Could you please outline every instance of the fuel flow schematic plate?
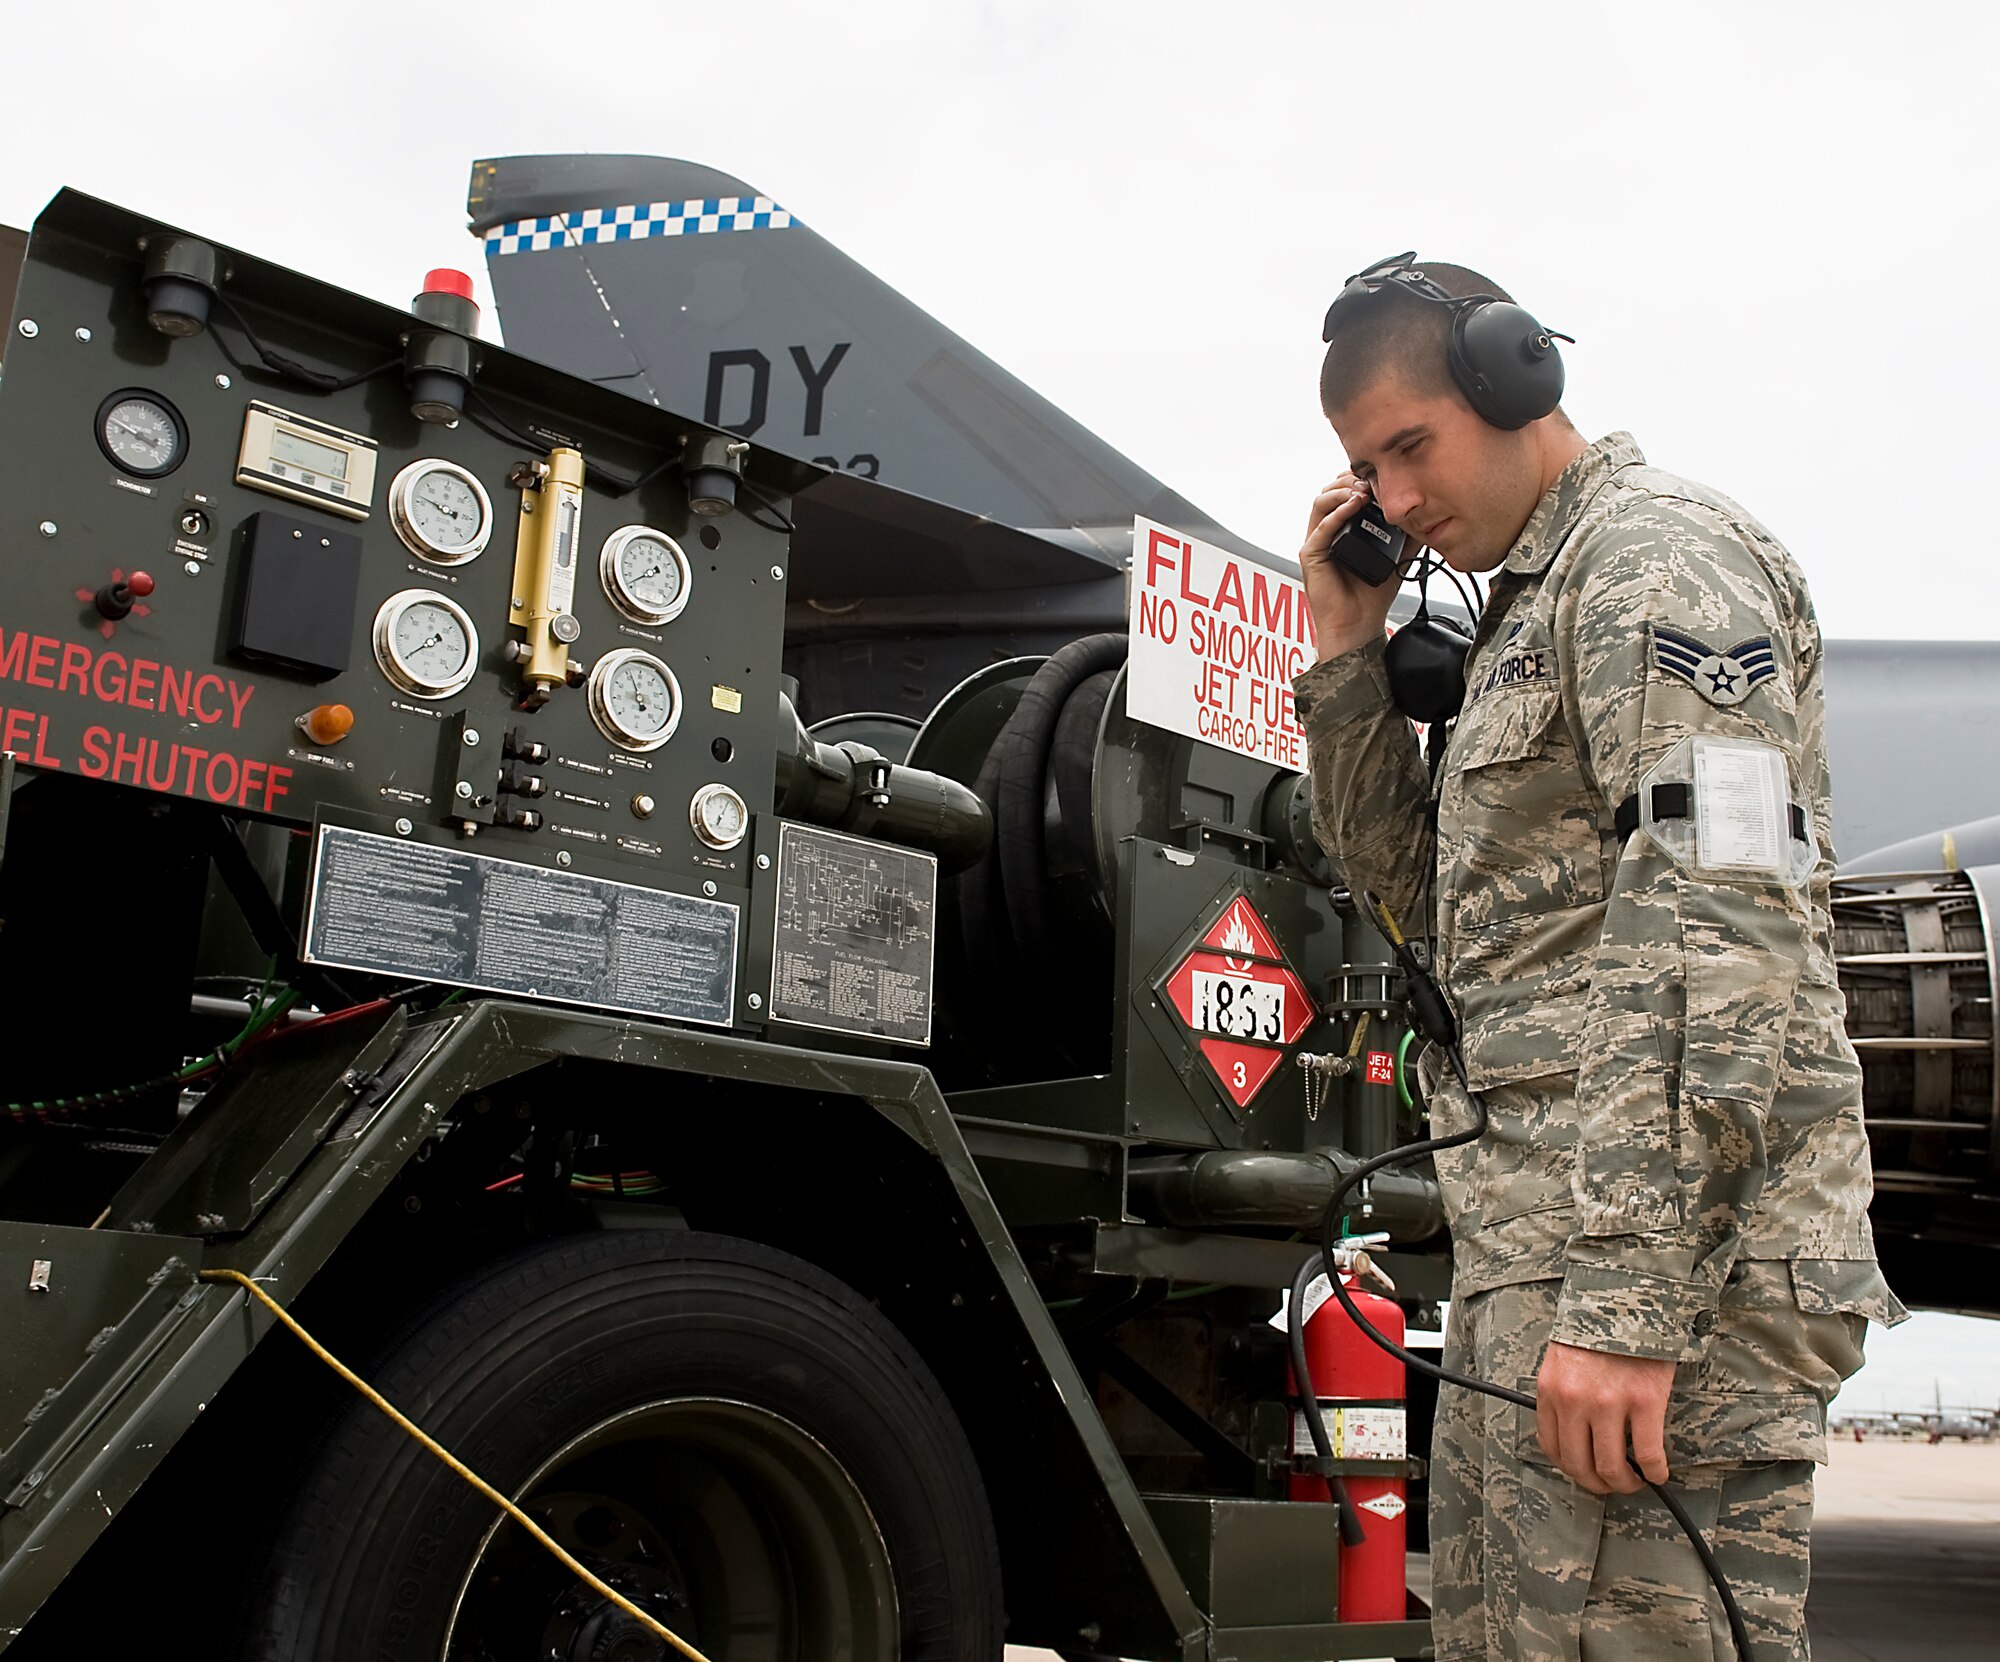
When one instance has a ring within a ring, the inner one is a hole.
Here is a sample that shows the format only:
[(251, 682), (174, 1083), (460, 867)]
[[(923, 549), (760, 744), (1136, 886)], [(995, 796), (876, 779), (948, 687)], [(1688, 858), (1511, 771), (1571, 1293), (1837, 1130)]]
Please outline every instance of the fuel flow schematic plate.
[(917, 1045), (929, 1044), (933, 1004), (937, 862), (935, 856), (787, 822), (780, 827), (777, 861), (779, 884), (773, 957), (772, 1017), (787, 1023)]

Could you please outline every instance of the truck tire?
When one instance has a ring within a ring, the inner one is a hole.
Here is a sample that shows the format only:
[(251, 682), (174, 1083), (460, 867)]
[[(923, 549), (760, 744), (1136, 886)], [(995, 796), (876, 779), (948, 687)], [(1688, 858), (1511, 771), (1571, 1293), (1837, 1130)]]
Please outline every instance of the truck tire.
[[(557, 1239), (480, 1271), (405, 1326), (366, 1375), (390, 1401), (519, 1505), (581, 1561), (716, 1662), (854, 1657), (998, 1662), (1003, 1626), (997, 1544), (975, 1458), (946, 1396), (907, 1340), (856, 1292), (810, 1264), (751, 1241), (697, 1233), (615, 1231)], [(356, 1396), (303, 1461), (252, 1599), (245, 1662), (344, 1662), (361, 1657), (432, 1662), (641, 1662), (671, 1654), (663, 1641), (588, 1589), (487, 1501)]]

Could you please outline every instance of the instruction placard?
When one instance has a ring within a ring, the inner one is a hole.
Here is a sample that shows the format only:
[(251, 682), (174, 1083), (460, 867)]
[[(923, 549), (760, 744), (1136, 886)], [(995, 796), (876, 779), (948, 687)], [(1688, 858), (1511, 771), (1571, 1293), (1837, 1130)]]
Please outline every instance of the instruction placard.
[(1140, 517), (1135, 520), (1129, 615), (1130, 648), (1126, 713), (1133, 718), (1288, 770), (1305, 771), (1307, 743), (1293, 703), (1290, 681), (1315, 661), (1316, 647), (1310, 610), (1301, 580)]
[(1773, 747), (1752, 742), (1728, 743), (1696, 738), (1693, 749), (1698, 866), (1709, 869), (1746, 869), (1782, 874), (1788, 869), (1789, 797), (1784, 755)]
[(600, 1009), (716, 1025), (732, 1021), (739, 910), (734, 905), (330, 825), (319, 826), (303, 957), (308, 962), (540, 998)]

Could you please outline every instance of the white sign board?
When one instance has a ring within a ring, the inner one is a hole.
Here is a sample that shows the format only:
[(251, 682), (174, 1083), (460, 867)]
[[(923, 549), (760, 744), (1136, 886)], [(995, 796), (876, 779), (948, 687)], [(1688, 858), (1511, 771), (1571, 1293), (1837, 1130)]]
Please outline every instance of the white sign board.
[(1135, 519), (1129, 614), (1130, 647), (1126, 711), (1132, 718), (1290, 770), (1306, 771), (1306, 740), (1293, 704), (1290, 681), (1317, 659), (1313, 625), (1302, 582), (1142, 517)]

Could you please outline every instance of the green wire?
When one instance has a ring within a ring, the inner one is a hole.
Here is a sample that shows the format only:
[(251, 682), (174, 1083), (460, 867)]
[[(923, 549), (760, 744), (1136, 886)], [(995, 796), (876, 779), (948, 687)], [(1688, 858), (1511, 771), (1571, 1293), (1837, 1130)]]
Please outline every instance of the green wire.
[(76, 1097), (61, 1097), (24, 1103), (6, 1103), (1, 1111), (16, 1120), (44, 1117), (52, 1113), (61, 1115), (127, 1100), (173, 1084), (183, 1083), (231, 1060), (243, 1046), (283, 1016), (301, 997), (299, 990), (288, 988), (277, 998), (264, 1002), (275, 979), (277, 964), (273, 958), (244, 1027), (214, 1051), (169, 1074), (133, 1084)]
[(1406, 1066), (1406, 1054), (1415, 1033), (1414, 1028), (1407, 1028), (1395, 1052), (1396, 1082), (1401, 1103), (1406, 1108), (1415, 1106), (1408, 1084)]

